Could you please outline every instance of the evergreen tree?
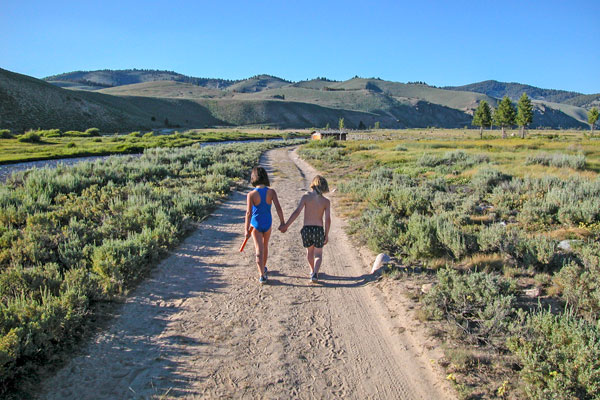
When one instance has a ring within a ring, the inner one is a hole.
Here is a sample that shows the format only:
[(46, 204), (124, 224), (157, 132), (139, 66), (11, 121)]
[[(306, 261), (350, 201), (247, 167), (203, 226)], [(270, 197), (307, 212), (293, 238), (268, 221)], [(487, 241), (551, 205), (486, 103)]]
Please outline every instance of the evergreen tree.
[(588, 121), (590, 125), (591, 130), (591, 134), (593, 137), (594, 133), (594, 126), (597, 121), (599, 117), (599, 113), (598, 108), (594, 107), (589, 110), (588, 115)]
[(358, 129), (361, 130), (365, 130), (366, 128), (365, 123), (364, 125), (363, 121), (360, 121), (359, 124)]
[(340, 132), (344, 130), (344, 118), (340, 118), (338, 123), (338, 127)]
[(502, 138), (506, 138), (505, 128), (515, 125), (515, 120), (516, 112), (512, 103), (508, 96), (504, 96), (504, 98), (500, 102), (494, 114), (494, 120), (495, 124), (501, 127), (502, 133)]
[(517, 110), (516, 123), (520, 126), (521, 134), (521, 138), (525, 138), (525, 130), (528, 125), (532, 122), (533, 118), (533, 107), (531, 101), (525, 92), (524, 92), (520, 98), (517, 105)]
[(376, 121), (374, 125), (374, 129), (380, 129), (380, 122), (378, 121)]
[(479, 105), (474, 114), (473, 118), (472, 125), (480, 127), (480, 138), (484, 137), (483, 136), (483, 128), (491, 126), (492, 120), (492, 115), (490, 107), (486, 100), (482, 100)]
[(328, 122), (325, 127), (325, 130), (330, 130), (330, 125)]

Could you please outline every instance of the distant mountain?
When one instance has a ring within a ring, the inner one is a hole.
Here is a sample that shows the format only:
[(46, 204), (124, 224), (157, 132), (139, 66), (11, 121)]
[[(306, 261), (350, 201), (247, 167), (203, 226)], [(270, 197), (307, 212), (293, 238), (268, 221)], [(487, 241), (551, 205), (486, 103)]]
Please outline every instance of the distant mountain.
[(598, 94), (582, 95), (571, 98), (563, 103), (566, 104), (584, 108), (587, 109), (594, 107), (600, 108), (600, 93), (596, 93)]
[(491, 80), (460, 86), (448, 86), (443, 88), (450, 90), (475, 92), (485, 94), (491, 97), (500, 98), (507, 96), (512, 100), (518, 100), (523, 93), (527, 93), (529, 97), (536, 100), (540, 100), (557, 103), (561, 103), (581, 95), (581, 93), (561, 90), (547, 89), (543, 89), (529, 85), (517, 83), (508, 83)]
[(200, 78), (192, 77), (184, 75), (171, 71), (133, 69), (131, 70), (108, 70), (86, 71), (76, 71), (47, 77), (43, 80), (54, 83), (60, 86), (62, 82), (71, 82), (98, 88), (102, 88), (156, 81), (172, 81), (188, 83), (199, 86), (216, 89), (222, 89), (238, 82), (237, 81), (222, 79)]
[[(48, 77), (47, 82), (0, 69), (0, 128), (10, 128), (17, 131), (32, 128), (84, 129), (94, 126), (108, 132), (170, 127), (192, 128), (197, 127), (249, 125), (276, 126), (282, 128), (306, 128), (337, 124), (338, 118), (344, 118), (347, 127), (372, 126), (378, 121), (383, 128), (465, 127), (471, 125), (473, 111), (483, 99), (496, 107), (497, 97), (469, 90), (455, 90), (436, 88), (423, 83), (401, 83), (372, 78), (355, 77), (346, 81), (333, 81), (323, 78), (293, 83), (271, 75), (259, 75), (243, 80), (230, 81), (221, 79), (195, 78), (168, 71), (141, 70), (103, 71), (80, 71)], [(576, 105), (550, 102), (546, 100), (534, 100), (535, 112), (532, 127), (586, 128), (586, 110)], [(570, 101), (593, 102), (598, 99), (576, 95)]]
[(144, 97), (121, 97), (86, 91), (66, 90), (32, 77), (0, 69), (0, 127), (20, 132), (33, 128), (56, 128), (64, 130), (84, 130), (90, 127), (96, 127), (106, 132), (121, 132), (129, 130), (160, 128), (177, 125), (188, 126), (205, 126), (222, 125), (226, 123), (217, 119), (203, 106), (193, 101)]
[(280, 87), (287, 86), (291, 84), (291, 82), (280, 78), (268, 75), (258, 75), (248, 79), (237, 82), (227, 87), (225, 90), (234, 92), (243, 93), (248, 93), (259, 92), (264, 90), (280, 88)]

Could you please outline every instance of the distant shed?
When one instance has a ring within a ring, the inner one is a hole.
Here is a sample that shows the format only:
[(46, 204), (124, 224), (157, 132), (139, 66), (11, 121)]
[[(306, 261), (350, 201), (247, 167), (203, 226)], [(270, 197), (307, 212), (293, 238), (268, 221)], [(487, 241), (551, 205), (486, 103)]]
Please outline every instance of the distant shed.
[(311, 133), (311, 139), (314, 140), (320, 140), (330, 138), (334, 138), (334, 140), (343, 140), (343, 141), (347, 140), (347, 132), (343, 131), (330, 130), (326, 131), (315, 131)]

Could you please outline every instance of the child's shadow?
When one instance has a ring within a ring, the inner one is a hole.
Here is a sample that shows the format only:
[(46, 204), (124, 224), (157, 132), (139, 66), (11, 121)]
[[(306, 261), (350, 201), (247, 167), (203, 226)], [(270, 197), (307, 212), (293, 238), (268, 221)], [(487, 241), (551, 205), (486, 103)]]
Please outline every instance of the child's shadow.
[[(315, 287), (338, 288), (345, 287), (347, 288), (363, 286), (378, 279), (377, 274), (365, 274), (358, 276), (338, 276), (325, 273), (319, 273), (318, 281), (315, 283), (310, 282), (308, 277), (287, 275), (279, 272), (280, 271), (274, 271), (269, 273), (269, 285), (276, 286), (308, 287)], [(302, 279), (306, 279), (306, 284), (298, 284), (285, 282), (271, 277), (281, 277)]]

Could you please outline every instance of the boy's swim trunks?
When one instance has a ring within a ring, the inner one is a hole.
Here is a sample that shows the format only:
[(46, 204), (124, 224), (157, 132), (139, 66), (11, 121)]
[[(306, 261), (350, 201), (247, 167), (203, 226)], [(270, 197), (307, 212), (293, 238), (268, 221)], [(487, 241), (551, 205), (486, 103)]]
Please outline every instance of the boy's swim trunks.
[(303, 246), (306, 248), (313, 246), (317, 248), (322, 248), (324, 245), (325, 234), (324, 233), (324, 228), (321, 226), (312, 226), (306, 225), (301, 230), (301, 234), (303, 242)]

